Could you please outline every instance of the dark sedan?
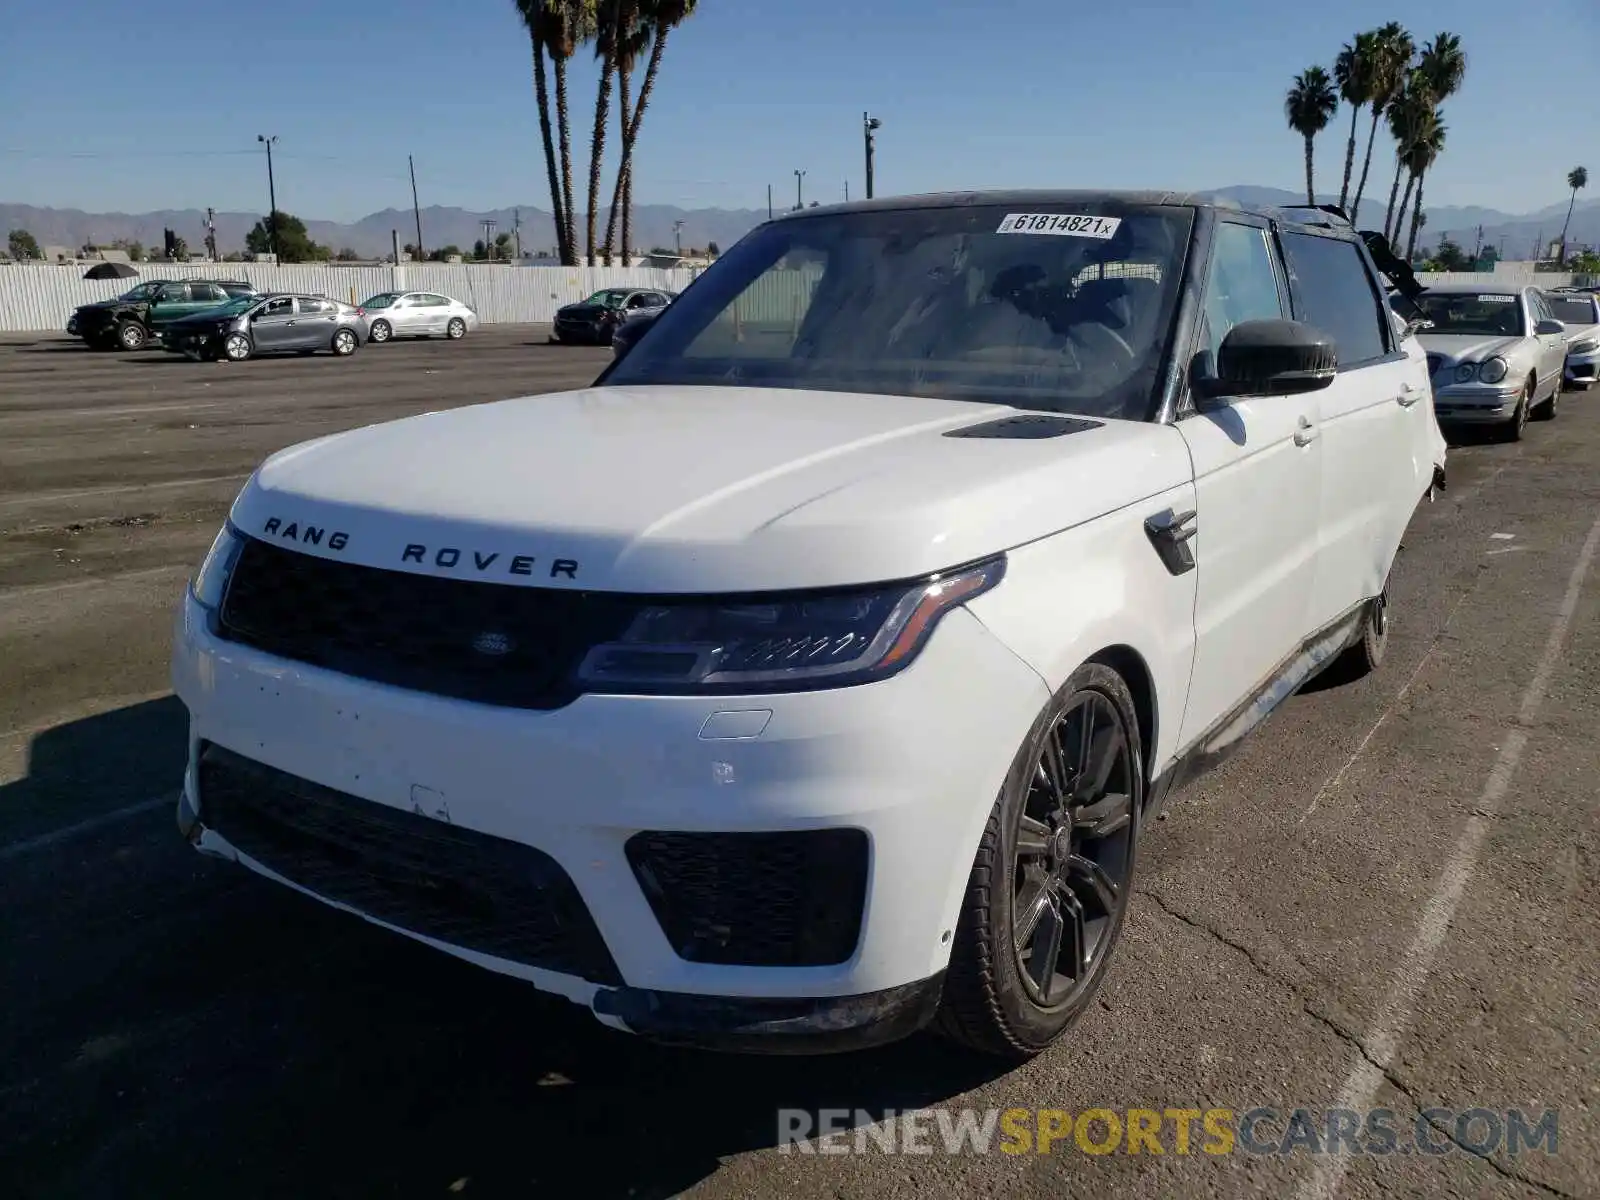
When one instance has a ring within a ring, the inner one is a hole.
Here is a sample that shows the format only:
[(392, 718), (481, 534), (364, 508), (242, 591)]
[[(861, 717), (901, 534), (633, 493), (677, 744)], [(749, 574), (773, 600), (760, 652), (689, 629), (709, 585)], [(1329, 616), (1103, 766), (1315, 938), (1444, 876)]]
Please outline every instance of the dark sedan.
[(554, 340), (566, 343), (609, 345), (618, 327), (627, 319), (641, 313), (663, 310), (677, 298), (676, 293), (662, 289), (608, 288), (595, 293), (581, 303), (566, 306), (557, 311), (554, 323)]
[(240, 299), (170, 324), (163, 342), (168, 350), (199, 360), (243, 361), (260, 354), (292, 352), (307, 355), (326, 350), (337, 356), (350, 356), (368, 340), (368, 319), (362, 309), (323, 297), (277, 293)]

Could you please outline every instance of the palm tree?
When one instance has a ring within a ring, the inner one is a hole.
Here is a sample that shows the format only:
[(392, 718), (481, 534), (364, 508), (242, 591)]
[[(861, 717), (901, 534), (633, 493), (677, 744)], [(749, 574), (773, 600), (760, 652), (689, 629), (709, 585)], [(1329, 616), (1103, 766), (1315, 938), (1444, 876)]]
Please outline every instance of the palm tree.
[[(1414, 254), (1419, 229), (1423, 223), (1422, 204), (1424, 178), (1444, 149), (1447, 131), (1439, 110), (1435, 107), (1424, 116), (1408, 151), (1405, 164), (1415, 182), (1415, 194), (1412, 201), (1411, 222), (1405, 258), (1409, 262)], [(1399, 236), (1401, 223), (1397, 220), (1395, 234)]]
[(546, 0), (515, 0), (515, 6), (529, 36), (533, 61), (536, 98), (559, 254), (563, 264), (569, 264), (570, 248), (566, 240), (566, 224), (551, 121), (551, 106), (547, 79), (546, 58), (551, 22)]
[(1407, 176), (1406, 197), (1408, 201), (1413, 182), (1407, 171), (1406, 158), (1414, 144), (1425, 131), (1428, 118), (1433, 112), (1432, 98), (1419, 72), (1412, 70), (1401, 92), (1388, 106), (1387, 113), (1389, 128), (1396, 146), (1396, 171), (1389, 198), (1383, 229), (1384, 237), (1392, 243), (1398, 237), (1404, 204), (1397, 205), (1402, 175)]
[(548, 24), (547, 48), (554, 66), (556, 100), (562, 187), (561, 213), (564, 225), (558, 237), (558, 244), (563, 236), (568, 251), (564, 265), (577, 265), (577, 248), (572, 163), (571, 130), (567, 83), (567, 68), (578, 47), (595, 36), (597, 0), (544, 0)]
[(1313, 176), (1314, 139), (1330, 122), (1337, 108), (1338, 99), (1327, 72), (1321, 66), (1312, 66), (1296, 77), (1285, 99), (1285, 113), (1289, 126), (1303, 137), (1304, 144), (1307, 200), (1308, 204), (1316, 204)]
[(641, 13), (650, 33), (650, 54), (639, 93), (623, 139), (622, 156), (622, 170), (625, 180), (622, 196), (622, 244), (624, 257), (629, 253), (630, 242), (633, 175), (633, 153), (642, 120), (657, 80), (670, 32), (696, 13), (697, 0), (638, 0)]
[(627, 0), (598, 0), (595, 34), (595, 53), (601, 64), (592, 135), (587, 210), (587, 252), (589, 265), (593, 266), (597, 251), (597, 230), (602, 168), (613, 83), (617, 62), (618, 35)]
[(1359, 207), (1367, 181), (1378, 122), (1402, 93), (1415, 52), (1414, 42), (1410, 34), (1397, 22), (1391, 22), (1373, 31), (1373, 60), (1371, 66), (1372, 120), (1361, 174), (1350, 211), (1353, 220), (1359, 219)]
[(1372, 32), (1357, 33), (1353, 44), (1346, 43), (1335, 60), (1334, 77), (1343, 100), (1351, 106), (1351, 125), (1347, 146), (1339, 202), (1342, 209), (1348, 200), (1357, 139), (1357, 123), (1362, 109), (1372, 101), (1372, 68), (1375, 56), (1376, 35)]
[(1572, 169), (1567, 176), (1567, 182), (1571, 191), (1568, 214), (1564, 222), (1560, 241), (1561, 247), (1562, 263), (1566, 262), (1567, 234), (1578, 191), (1587, 186), (1588, 176), (1586, 168), (1581, 165)]
[(1459, 36), (1446, 32), (1442, 32), (1424, 46), (1418, 60), (1417, 68), (1436, 104), (1441, 103), (1459, 91), (1463, 81), (1467, 63)]
[[(622, 148), (602, 252), (604, 264), (610, 267), (616, 243), (619, 214), (626, 214), (628, 187), (627, 131), (631, 120), (631, 82), (634, 69), (650, 42), (651, 28), (643, 17), (641, 0), (619, 0), (616, 16), (617, 24), (615, 58), (617, 75), (619, 140)], [(628, 237), (624, 236), (624, 266), (628, 257)], [(624, 230), (629, 226), (624, 215)]]

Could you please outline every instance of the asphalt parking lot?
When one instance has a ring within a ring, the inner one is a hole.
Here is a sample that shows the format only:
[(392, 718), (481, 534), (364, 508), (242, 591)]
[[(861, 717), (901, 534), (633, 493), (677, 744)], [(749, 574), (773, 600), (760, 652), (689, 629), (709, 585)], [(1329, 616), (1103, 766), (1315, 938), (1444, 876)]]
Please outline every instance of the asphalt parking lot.
[[(1393, 582), (1389, 660), (1374, 678), (1297, 695), (1227, 766), (1188, 789), (1146, 839), (1128, 935), (1096, 1007), (1063, 1047), (1010, 1072), (924, 1037), (847, 1059), (745, 1059), (660, 1049), (602, 1028), (586, 1014), (199, 856), (179, 842), (170, 801), (181, 775), (185, 717), (166, 689), (172, 608), (243, 479), (274, 448), (379, 419), (588, 383), (610, 352), (545, 345), (544, 330), (494, 328), (460, 342), (399, 343), (332, 358), (198, 365), (158, 351), (97, 355), (58, 335), (0, 338), (0, 997), (0, 1195), (24, 1197), (547, 1196), (614, 1198), (1069, 1196), (1586, 1196), (1600, 1193), (1600, 572), (1600, 394), (1565, 394), (1557, 421), (1531, 424), (1523, 443), (1453, 445), (1449, 489), (1413, 521)], [(1404, 1145), (1392, 1155), (1230, 1152), (1088, 1154), (1069, 1137), (1047, 1154), (778, 1153), (778, 1109), (923, 1109), (1393, 1109)], [(1557, 1113), (1556, 1150), (1476, 1155), (1435, 1136), (1442, 1153), (1406, 1152), (1419, 1111)]]

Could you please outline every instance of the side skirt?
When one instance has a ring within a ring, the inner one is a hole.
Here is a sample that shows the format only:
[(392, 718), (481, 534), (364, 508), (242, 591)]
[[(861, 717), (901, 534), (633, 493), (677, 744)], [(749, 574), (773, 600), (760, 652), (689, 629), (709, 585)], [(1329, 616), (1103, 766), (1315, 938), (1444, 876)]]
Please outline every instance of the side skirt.
[(1287, 699), (1326, 668), (1360, 636), (1363, 622), (1373, 600), (1364, 600), (1303, 642), (1300, 648), (1283, 661), (1254, 692), (1178, 754), (1174, 762), (1150, 783), (1146, 808), (1147, 818), (1157, 816), (1175, 792), (1221, 764)]

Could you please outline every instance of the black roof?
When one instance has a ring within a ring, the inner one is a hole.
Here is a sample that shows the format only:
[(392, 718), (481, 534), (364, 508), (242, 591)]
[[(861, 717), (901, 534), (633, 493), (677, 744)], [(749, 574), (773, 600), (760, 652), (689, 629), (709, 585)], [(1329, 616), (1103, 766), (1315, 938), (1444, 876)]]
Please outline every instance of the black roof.
[(849, 212), (866, 212), (999, 205), (1027, 206), (1095, 203), (1120, 205), (1207, 208), (1258, 215), (1288, 225), (1350, 233), (1354, 232), (1349, 220), (1321, 206), (1273, 206), (1247, 205), (1219, 193), (1151, 190), (1077, 189), (999, 189), (896, 196), (821, 206), (778, 214), (773, 220), (792, 219)]

